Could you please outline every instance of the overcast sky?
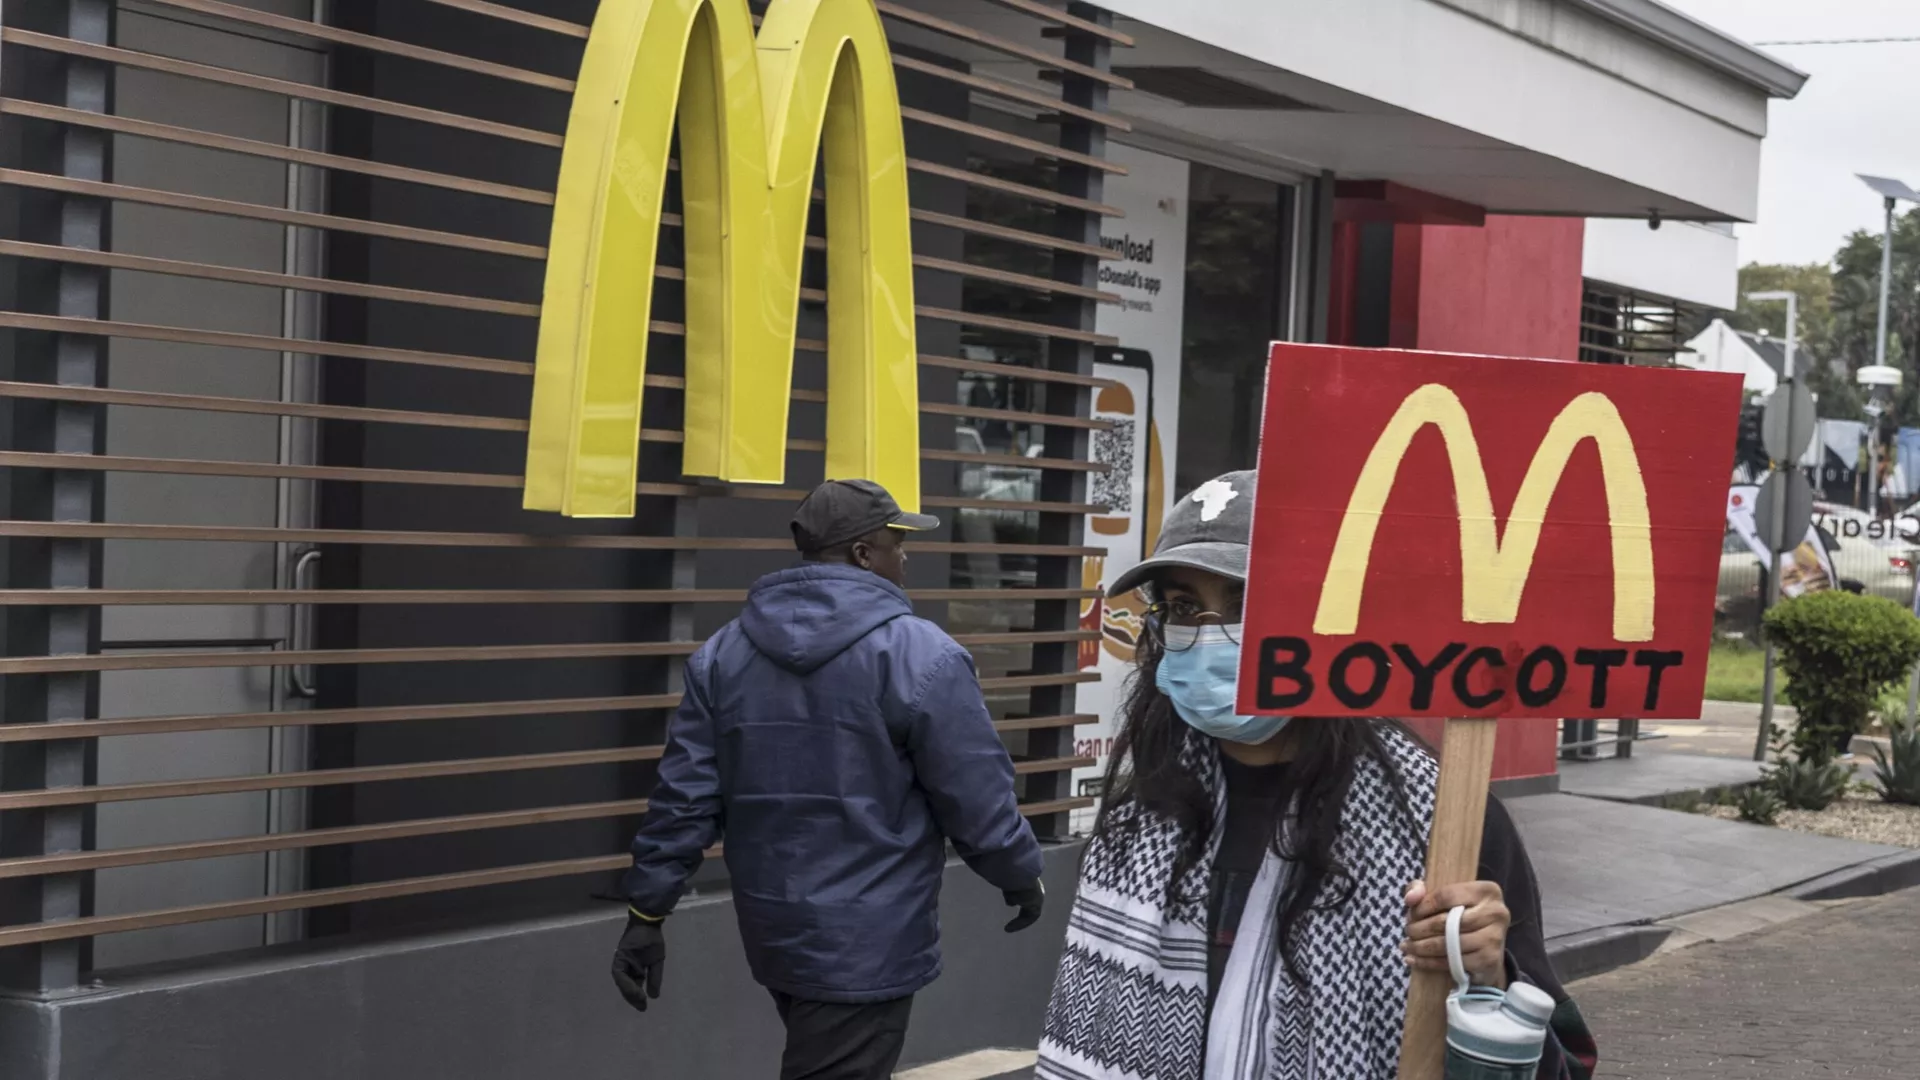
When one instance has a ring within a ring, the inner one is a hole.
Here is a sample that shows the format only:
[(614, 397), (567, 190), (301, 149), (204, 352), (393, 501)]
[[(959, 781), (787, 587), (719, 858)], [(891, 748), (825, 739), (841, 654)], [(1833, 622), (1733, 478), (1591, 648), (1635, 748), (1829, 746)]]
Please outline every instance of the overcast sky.
[[(1765, 50), (1812, 76), (1796, 99), (1771, 104), (1769, 133), (1764, 143), (1758, 223), (1738, 226), (1742, 261), (1806, 263), (1829, 260), (1849, 231), (1883, 228), (1880, 199), (1855, 178), (1855, 172), (1892, 176), (1920, 186), (1920, 41), (1910, 43), (1801, 46), (1767, 45)], [(1881, 36), (1920, 37), (1920, 0), (1665, 0), (1669, 5), (1748, 42)]]

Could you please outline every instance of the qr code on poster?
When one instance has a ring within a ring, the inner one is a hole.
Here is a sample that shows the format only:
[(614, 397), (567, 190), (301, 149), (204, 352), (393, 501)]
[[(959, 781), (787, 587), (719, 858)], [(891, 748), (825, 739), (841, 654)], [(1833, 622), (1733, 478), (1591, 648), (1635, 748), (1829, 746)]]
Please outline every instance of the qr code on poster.
[(1093, 435), (1092, 457), (1095, 462), (1109, 465), (1111, 471), (1093, 474), (1089, 499), (1093, 504), (1109, 506), (1116, 515), (1130, 513), (1135, 502), (1133, 487), (1136, 420), (1115, 418), (1111, 429), (1095, 431)]

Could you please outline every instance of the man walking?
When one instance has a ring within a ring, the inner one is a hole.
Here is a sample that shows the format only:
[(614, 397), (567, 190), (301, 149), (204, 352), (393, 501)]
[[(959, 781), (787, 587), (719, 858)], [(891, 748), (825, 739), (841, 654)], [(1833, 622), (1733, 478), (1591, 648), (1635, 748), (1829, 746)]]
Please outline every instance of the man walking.
[(613, 978), (628, 1002), (641, 1011), (660, 990), (665, 951), (663, 925), (708, 847), (723, 837), (737, 915), (751, 971), (771, 992), (788, 1031), (781, 1080), (880, 1080), (890, 1075), (902, 1048), (913, 995), (939, 975), (937, 901), (949, 839), (966, 863), (1020, 909), (1008, 932), (1031, 926), (1042, 910), (1042, 853), (1017, 807), (1011, 762), (992, 726), (969, 654), (940, 628), (914, 617), (903, 589), (906, 535), (938, 526), (935, 518), (905, 513), (882, 487), (867, 480), (841, 480), (820, 485), (800, 506), (790, 526), (804, 563), (756, 582), (741, 616), (714, 635), (687, 663), (684, 699), (670, 726), (649, 811), (633, 843), (634, 866), (625, 879), (630, 919), (613, 960)]

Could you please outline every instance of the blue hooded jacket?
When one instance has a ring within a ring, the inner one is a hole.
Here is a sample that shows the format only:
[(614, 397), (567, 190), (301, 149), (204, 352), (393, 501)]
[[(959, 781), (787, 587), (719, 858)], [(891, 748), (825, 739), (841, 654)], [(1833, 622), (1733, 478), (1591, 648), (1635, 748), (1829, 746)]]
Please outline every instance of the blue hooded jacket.
[(719, 631), (688, 662), (683, 702), (669, 727), (650, 808), (631, 847), (635, 860), (624, 886), (635, 909), (653, 916), (670, 912), (708, 847), (722, 838), (747, 959), (758, 982), (805, 1000), (851, 1003), (885, 1001), (915, 993), (940, 974), (937, 905), (948, 839), (977, 874), (1001, 889), (1031, 888), (1042, 874), (1042, 853), (1017, 807), (1012, 764), (991, 723), (970, 655), (938, 626), (913, 616), (907, 596), (887, 580), (854, 566), (810, 564), (766, 576), (753, 586), (742, 616)]

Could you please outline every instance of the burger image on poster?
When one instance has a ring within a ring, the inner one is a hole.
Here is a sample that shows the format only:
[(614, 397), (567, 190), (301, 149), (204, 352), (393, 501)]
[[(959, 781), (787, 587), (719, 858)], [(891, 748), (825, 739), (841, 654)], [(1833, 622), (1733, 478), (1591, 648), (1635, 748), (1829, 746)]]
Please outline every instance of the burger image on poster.
[[(1095, 392), (1091, 416), (1109, 425), (1092, 433), (1092, 460), (1109, 468), (1090, 476), (1088, 501), (1107, 509), (1089, 518), (1087, 544), (1105, 549), (1103, 555), (1083, 559), (1083, 586), (1092, 594), (1140, 561), (1153, 544), (1174, 495), (1168, 488), (1175, 464), (1186, 269), (1188, 163), (1121, 144), (1109, 144), (1109, 158), (1130, 171), (1108, 179), (1102, 197), (1125, 214), (1104, 223), (1102, 245), (1118, 257), (1101, 261), (1099, 289), (1118, 298), (1097, 308), (1096, 331), (1118, 338), (1118, 346), (1097, 351), (1093, 374), (1105, 383)], [(1078, 650), (1081, 670), (1098, 672), (1101, 680), (1077, 687), (1075, 712), (1098, 718), (1076, 729), (1075, 755), (1095, 757), (1096, 764), (1073, 773), (1074, 794), (1098, 797), (1116, 729), (1115, 716), (1143, 624), (1144, 600), (1132, 595), (1109, 601), (1083, 599), (1080, 626), (1101, 635)], [(1075, 830), (1091, 827), (1093, 808), (1074, 812)]]

